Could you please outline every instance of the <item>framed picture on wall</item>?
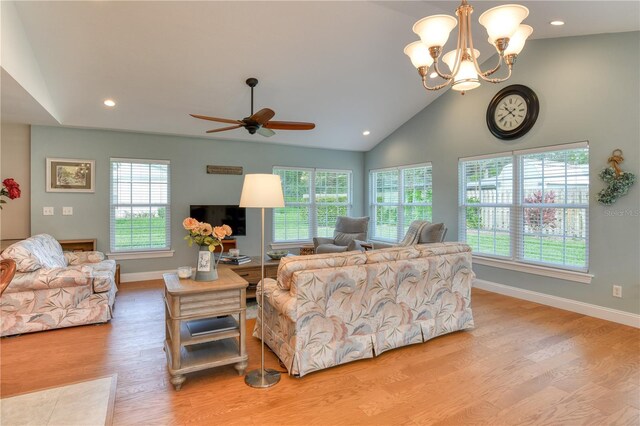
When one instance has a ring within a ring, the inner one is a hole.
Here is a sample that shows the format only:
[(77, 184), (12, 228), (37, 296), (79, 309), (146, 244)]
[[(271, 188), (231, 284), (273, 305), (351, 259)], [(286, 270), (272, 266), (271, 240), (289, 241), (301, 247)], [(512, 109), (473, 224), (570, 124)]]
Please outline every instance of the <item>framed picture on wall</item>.
[(95, 192), (94, 182), (95, 180), (95, 160), (55, 158), (46, 158), (46, 192)]

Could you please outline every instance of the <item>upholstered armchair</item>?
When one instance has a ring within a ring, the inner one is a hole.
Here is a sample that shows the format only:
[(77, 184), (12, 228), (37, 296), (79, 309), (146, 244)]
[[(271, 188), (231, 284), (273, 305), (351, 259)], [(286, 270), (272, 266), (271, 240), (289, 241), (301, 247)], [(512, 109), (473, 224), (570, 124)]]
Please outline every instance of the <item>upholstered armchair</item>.
[(97, 252), (64, 252), (58, 242), (51, 235), (40, 234), (9, 246), (0, 256), (3, 259), (11, 259), (16, 264), (16, 273), (0, 297), (0, 335), (4, 336), (79, 325), (108, 322), (112, 317), (112, 310), (117, 289), (115, 282), (116, 263), (112, 260), (104, 260), (104, 254)]
[(373, 249), (377, 249), (408, 246), (417, 244), (438, 243), (442, 242), (446, 235), (447, 229), (444, 223), (431, 224), (429, 221), (417, 220), (411, 223), (402, 241), (396, 244), (393, 244), (381, 242), (371, 242)]
[(333, 238), (325, 238), (319, 237), (313, 239), (316, 254), (321, 253), (335, 253), (353, 250), (357, 248), (357, 241), (366, 241), (368, 231), (369, 217), (359, 217), (355, 218), (342, 216), (337, 218), (336, 225)]

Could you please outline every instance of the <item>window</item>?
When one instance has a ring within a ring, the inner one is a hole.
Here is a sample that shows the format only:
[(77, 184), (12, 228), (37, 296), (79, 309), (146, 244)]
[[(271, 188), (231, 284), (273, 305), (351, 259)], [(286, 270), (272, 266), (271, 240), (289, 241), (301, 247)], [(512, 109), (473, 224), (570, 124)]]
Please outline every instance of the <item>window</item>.
[(170, 249), (170, 161), (154, 160), (124, 159), (111, 158), (110, 231), (110, 247), (112, 253), (121, 252), (157, 251)]
[(470, 245), (476, 254), (520, 262), (580, 271), (588, 271), (588, 228), (589, 154), (586, 142), (540, 149), (521, 151), (493, 156), (461, 159), (459, 163), (459, 197), (460, 239)]
[(372, 238), (380, 240), (399, 241), (405, 234), (412, 221), (417, 220), (432, 220), (432, 168), (431, 163), (424, 164), (370, 171), (370, 186), (371, 216), (376, 219), (372, 222)]
[(285, 208), (274, 208), (273, 219), (274, 242), (307, 241), (316, 236), (325, 237), (333, 236), (337, 216), (348, 216), (351, 210), (352, 188), (352, 172), (343, 170), (327, 170), (307, 168), (296, 168), (274, 167), (273, 172), (281, 177), (285, 203)]

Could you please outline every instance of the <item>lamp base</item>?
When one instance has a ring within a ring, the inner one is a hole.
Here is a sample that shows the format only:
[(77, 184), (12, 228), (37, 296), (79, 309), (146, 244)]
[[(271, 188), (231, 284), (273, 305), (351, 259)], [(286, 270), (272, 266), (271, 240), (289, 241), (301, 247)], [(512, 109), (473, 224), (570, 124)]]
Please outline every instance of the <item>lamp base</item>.
[(271, 369), (264, 369), (264, 375), (262, 369), (257, 369), (251, 371), (246, 374), (245, 379), (245, 383), (250, 386), (256, 388), (267, 388), (277, 384), (280, 380), (281, 375), (278, 371)]

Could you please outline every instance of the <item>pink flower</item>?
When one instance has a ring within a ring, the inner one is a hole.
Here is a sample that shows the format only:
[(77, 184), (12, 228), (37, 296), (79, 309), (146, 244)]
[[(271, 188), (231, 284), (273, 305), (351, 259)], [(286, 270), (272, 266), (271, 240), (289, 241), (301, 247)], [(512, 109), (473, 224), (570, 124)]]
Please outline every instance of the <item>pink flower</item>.
[(183, 220), (183, 226), (185, 229), (190, 231), (195, 229), (199, 227), (199, 222), (195, 219), (189, 217)]
[(208, 236), (212, 234), (212, 226), (208, 223), (200, 223), (199, 230), (200, 233), (205, 236)]
[(227, 236), (231, 236), (232, 234), (232, 230), (230, 226), (225, 224), (223, 224), (222, 227), (224, 230)]
[(213, 233), (215, 237), (221, 240), (227, 235), (227, 233), (223, 226), (218, 226), (213, 229)]

